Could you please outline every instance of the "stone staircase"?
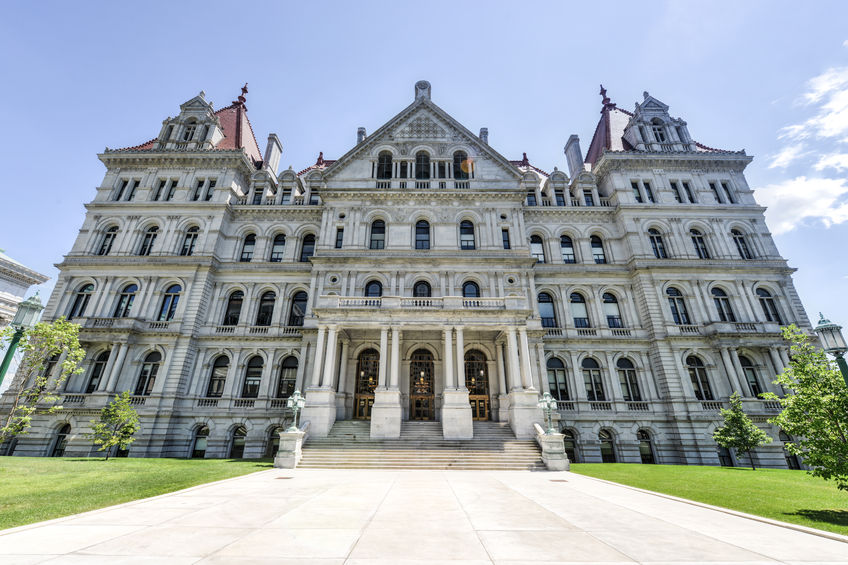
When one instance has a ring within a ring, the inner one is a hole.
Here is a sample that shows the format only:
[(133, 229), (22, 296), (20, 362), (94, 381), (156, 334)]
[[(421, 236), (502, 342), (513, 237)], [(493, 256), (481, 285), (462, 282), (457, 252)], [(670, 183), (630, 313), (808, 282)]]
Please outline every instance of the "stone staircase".
[(474, 422), (474, 438), (470, 440), (444, 440), (440, 422), (403, 422), (399, 439), (370, 439), (370, 422), (354, 420), (336, 421), (327, 438), (308, 438), (303, 447), (303, 456), (297, 468), (449, 469), (466, 470), (545, 470), (539, 448), (534, 440), (517, 440), (507, 423), (493, 422)]

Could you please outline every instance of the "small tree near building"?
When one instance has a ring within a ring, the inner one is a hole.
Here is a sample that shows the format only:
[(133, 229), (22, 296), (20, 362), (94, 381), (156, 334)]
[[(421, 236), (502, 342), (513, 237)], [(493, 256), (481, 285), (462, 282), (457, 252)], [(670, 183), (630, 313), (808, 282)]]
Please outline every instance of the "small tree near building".
[(810, 468), (809, 473), (827, 480), (834, 480), (840, 490), (848, 490), (848, 391), (839, 371), (822, 350), (811, 342), (795, 325), (783, 328), (784, 338), (792, 343), (789, 367), (774, 382), (790, 392), (782, 398), (772, 393), (763, 394), (764, 398), (781, 402), (782, 412), (768, 421), (796, 439), (785, 444), (787, 451), (801, 457)]
[(98, 451), (104, 451), (108, 461), (112, 447), (117, 446), (118, 450), (125, 450), (135, 440), (134, 436), (139, 426), (139, 417), (132, 405), (129, 391), (125, 391), (117, 396), (108, 404), (102, 408), (99, 421), (91, 420), (92, 432), (89, 436), (93, 441), (95, 445), (99, 445)]
[(717, 444), (728, 449), (734, 449), (737, 454), (747, 453), (753, 470), (755, 467), (752, 452), (754, 448), (771, 443), (772, 438), (756, 426), (752, 420), (743, 412), (740, 394), (735, 391), (730, 398), (730, 409), (721, 409), (721, 414), (724, 419), (724, 425), (714, 431), (713, 438)]

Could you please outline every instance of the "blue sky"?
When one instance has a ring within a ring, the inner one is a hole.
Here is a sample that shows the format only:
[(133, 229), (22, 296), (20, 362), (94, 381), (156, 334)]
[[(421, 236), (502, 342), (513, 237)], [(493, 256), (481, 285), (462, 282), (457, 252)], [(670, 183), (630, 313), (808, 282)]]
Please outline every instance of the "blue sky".
[(518, 159), (524, 151), (538, 167), (567, 169), (562, 149), (569, 135), (577, 132), (586, 150), (600, 112), (599, 82), (619, 105), (629, 110), (645, 90), (670, 105), (671, 114), (685, 119), (695, 139), (714, 147), (745, 150), (756, 157), (746, 174), (760, 202), (770, 207), (766, 217), (782, 254), (797, 271), (794, 280), (810, 316), (822, 309), (832, 320), (848, 325), (848, 83), (848, 3), (840, 2), (613, 2), (398, 2), (250, 3), (248, 2), (7, 2), (0, 26), (0, 101), (3, 107), (0, 146), (4, 175), (0, 213), (0, 246), (12, 257), (54, 278), (42, 288), (42, 295), (52, 289), (57, 271), (53, 266), (70, 249), (105, 168), (95, 157), (103, 148), (135, 145), (156, 136), (164, 119), (177, 113), (179, 104), (203, 90), (218, 109), (236, 98), (242, 83), (249, 82), (248, 111), (261, 148), (269, 132), (277, 133), (285, 146), (281, 166), (299, 169), (313, 163), (321, 150), (328, 159), (342, 155), (354, 142), (358, 125), (372, 132), (412, 100), (414, 81), (424, 78), (433, 84), (433, 100), (473, 131), (489, 127), (491, 145), (509, 158)]

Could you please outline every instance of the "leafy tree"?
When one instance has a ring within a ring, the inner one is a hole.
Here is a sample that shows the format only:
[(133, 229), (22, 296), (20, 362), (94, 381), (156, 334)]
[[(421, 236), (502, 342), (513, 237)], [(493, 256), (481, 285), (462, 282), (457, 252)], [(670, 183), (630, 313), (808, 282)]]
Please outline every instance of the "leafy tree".
[(753, 448), (770, 443), (773, 439), (756, 426), (750, 418), (743, 412), (740, 394), (735, 391), (730, 398), (730, 409), (721, 409), (721, 414), (724, 419), (724, 425), (714, 431), (713, 438), (718, 444), (726, 448), (733, 449), (738, 453), (747, 453), (753, 470), (755, 467), (752, 452)]
[[(73, 375), (82, 372), (80, 364), (86, 353), (79, 344), (78, 337), (80, 326), (66, 320), (62, 317), (51, 323), (39, 322), (32, 328), (25, 331), (18, 346), (23, 356), (6, 397), (11, 396), (11, 407), (0, 430), (0, 442), (27, 433), (31, 425), (33, 414), (40, 409), (47, 413), (54, 413), (62, 409), (59, 393), (67, 379)], [(0, 334), (0, 338), (4, 341), (11, 338), (15, 328), (7, 327)]]
[(134, 436), (139, 426), (139, 416), (131, 404), (130, 392), (125, 390), (122, 394), (118, 395), (108, 404), (102, 408), (99, 421), (91, 420), (93, 432), (87, 435), (97, 445), (101, 445), (97, 450), (106, 452), (106, 460), (108, 460), (112, 446), (117, 446), (119, 450), (127, 449), (131, 443), (135, 440)]
[(763, 394), (764, 398), (781, 402), (782, 412), (768, 421), (796, 439), (784, 445), (788, 451), (803, 458), (804, 462), (811, 467), (809, 473), (827, 480), (835, 480), (839, 489), (848, 491), (848, 391), (839, 371), (820, 348), (813, 344), (795, 325), (783, 328), (784, 338), (792, 342), (790, 366), (773, 381), (791, 392), (781, 399), (773, 393)]

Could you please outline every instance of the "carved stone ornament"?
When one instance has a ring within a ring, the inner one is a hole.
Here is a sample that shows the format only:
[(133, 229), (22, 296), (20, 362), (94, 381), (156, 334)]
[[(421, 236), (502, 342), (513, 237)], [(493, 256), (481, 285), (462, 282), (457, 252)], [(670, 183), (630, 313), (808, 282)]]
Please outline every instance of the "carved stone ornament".
[(427, 116), (419, 116), (413, 120), (405, 127), (398, 132), (397, 136), (403, 138), (446, 138), (447, 132)]

